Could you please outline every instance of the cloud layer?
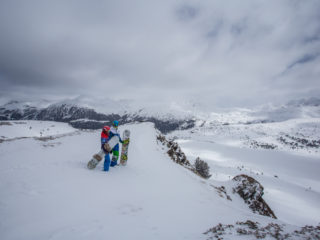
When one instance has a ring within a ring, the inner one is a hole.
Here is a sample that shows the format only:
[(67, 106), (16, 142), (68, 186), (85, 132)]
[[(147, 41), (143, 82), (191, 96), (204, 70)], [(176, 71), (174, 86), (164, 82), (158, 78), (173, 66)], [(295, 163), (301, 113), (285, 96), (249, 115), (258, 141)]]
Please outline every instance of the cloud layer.
[(106, 96), (117, 99), (123, 98), (150, 101), (178, 101), (187, 100), (203, 102), (214, 105), (243, 106), (272, 101), (281, 101), (293, 98), (320, 95), (320, 2), (316, 0), (304, 1), (300, 0), (266, 1), (247, 0), (214, 1), (210, 0), (196, 1), (142, 1), (107, 1), (100, 0), (82, 1), (12, 1), (8, 0), (0, 2), (0, 71), (1, 95), (14, 97), (23, 95), (42, 96), (74, 96), (80, 94)]

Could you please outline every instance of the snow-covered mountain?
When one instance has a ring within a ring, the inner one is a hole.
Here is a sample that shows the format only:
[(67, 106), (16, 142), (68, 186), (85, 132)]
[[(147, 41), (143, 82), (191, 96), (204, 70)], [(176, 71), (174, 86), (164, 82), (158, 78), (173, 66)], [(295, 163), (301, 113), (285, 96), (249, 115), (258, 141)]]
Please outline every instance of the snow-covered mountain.
[[(74, 98), (47, 105), (44, 107), (39, 106), (35, 103), (32, 104), (23, 102), (11, 101), (0, 107), (0, 120), (40, 120), (64, 122), (68, 122), (74, 127), (82, 129), (100, 129), (104, 124), (109, 124), (114, 120), (118, 120), (123, 124), (133, 122), (152, 122), (155, 124), (156, 128), (165, 133), (173, 130), (190, 128), (194, 126), (194, 120), (191, 115), (184, 115), (184, 117), (177, 111), (175, 116), (172, 111), (170, 112), (158, 111), (148, 112), (147, 109), (141, 109), (129, 107), (124, 101), (116, 102), (108, 99), (106, 100), (96, 99), (97, 104), (94, 105), (92, 99)], [(98, 112), (99, 108), (104, 113)]]
[(316, 98), (311, 98), (309, 99), (303, 99), (292, 101), (279, 105), (271, 104), (267, 104), (253, 108), (233, 108), (215, 109), (215, 111), (197, 112), (196, 115), (198, 120), (201, 120), (207, 124), (247, 124), (258, 123), (279, 122), (286, 121), (291, 119), (312, 118), (320, 118), (320, 104), (319, 106), (320, 99)]
[(219, 125), (265, 123), (286, 121), (291, 119), (312, 118), (320, 118), (320, 99), (314, 98), (297, 100), (281, 105), (267, 105), (252, 109), (241, 108), (225, 109), (215, 109), (215, 111), (201, 110), (201, 106), (189, 103), (179, 103), (173, 102), (169, 104), (153, 103), (141, 105), (133, 101), (126, 100), (116, 101), (110, 99), (100, 98), (90, 98), (85, 96), (81, 96), (72, 99), (68, 99), (50, 104), (48, 101), (34, 102), (12, 101), (0, 107), (0, 120), (42, 120), (66, 122), (77, 128), (84, 129), (99, 129), (105, 124), (109, 124), (115, 119), (120, 120), (122, 124), (134, 122), (151, 122), (155, 123), (156, 128), (165, 133), (176, 130), (193, 128), (197, 126), (207, 127)]
[[(12, 101), (0, 107), (0, 191), (2, 195), (0, 202), (0, 237), (5, 240), (12, 239), (127, 239), (252, 239), (260, 238), (273, 239), (319, 239), (320, 226), (306, 226), (320, 223), (320, 190), (319, 186), (320, 152), (320, 121), (319, 106), (316, 99), (295, 101), (279, 106), (268, 105), (253, 109), (238, 108), (207, 111), (174, 103), (167, 107), (152, 105), (141, 108), (127, 101), (109, 102), (115, 109), (108, 111), (102, 108), (108, 104), (95, 105), (95, 101), (82, 98), (76, 98), (53, 103), (45, 101), (40, 103)], [(86, 168), (87, 161), (100, 149), (100, 130), (94, 130), (116, 119), (121, 121), (120, 130), (131, 129), (128, 166), (112, 168), (108, 173), (102, 172), (102, 163), (92, 172)], [(205, 178), (201, 178), (199, 172), (205, 166), (210, 168)], [(204, 162), (201, 168), (196, 166), (197, 159)], [(167, 135), (162, 137), (158, 130)]]

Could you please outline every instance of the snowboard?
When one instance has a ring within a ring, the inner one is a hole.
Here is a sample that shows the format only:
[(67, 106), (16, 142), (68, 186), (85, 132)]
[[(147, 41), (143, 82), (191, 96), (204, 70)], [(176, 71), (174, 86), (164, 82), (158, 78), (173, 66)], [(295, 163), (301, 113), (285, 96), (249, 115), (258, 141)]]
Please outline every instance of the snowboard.
[[(122, 144), (121, 154), (120, 159), (120, 164), (124, 166), (127, 164), (128, 155), (128, 151), (129, 143), (125, 143), (127, 144)], [(122, 140), (124, 141), (130, 139), (130, 132), (129, 130), (125, 130), (123, 133), (123, 136)]]
[(108, 152), (111, 152), (112, 150), (116, 145), (117, 144), (119, 143), (119, 137), (117, 136), (113, 136), (108, 142), (103, 145), (104, 149)]
[[(99, 163), (103, 158), (105, 154), (103, 150), (101, 149), (98, 153), (93, 155), (92, 159), (89, 161), (87, 165), (88, 169), (94, 169)], [(103, 145), (103, 147), (107, 152), (111, 152), (114, 147), (119, 141), (119, 137), (117, 136), (113, 136), (108, 142)]]
[(88, 169), (94, 169), (103, 158), (105, 154), (103, 150), (101, 149), (98, 153), (93, 155), (92, 159), (89, 161), (87, 165)]

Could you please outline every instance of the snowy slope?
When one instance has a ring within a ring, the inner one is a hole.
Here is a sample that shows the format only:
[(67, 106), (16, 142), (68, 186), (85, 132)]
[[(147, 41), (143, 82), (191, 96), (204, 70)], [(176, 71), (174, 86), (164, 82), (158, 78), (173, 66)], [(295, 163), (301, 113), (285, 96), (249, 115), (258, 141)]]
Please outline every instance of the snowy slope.
[(278, 218), (288, 223), (299, 225), (307, 224), (317, 224), (320, 220), (320, 177), (319, 173), (320, 167), (320, 118), (305, 118), (303, 119), (293, 119), (280, 122), (249, 124), (229, 124), (225, 125), (205, 124), (190, 130), (172, 132), (169, 137), (176, 139), (187, 156), (192, 162), (198, 157), (208, 162), (212, 172), (211, 180), (222, 181), (227, 181), (240, 174), (246, 174), (255, 178), (265, 187), (265, 198), (275, 212)]
[(46, 121), (2, 121), (0, 124), (0, 140), (13, 140), (17, 138), (36, 137), (46, 137), (56, 135), (66, 134), (71, 133), (77, 131), (67, 124), (58, 122)]
[(244, 124), (239, 123), (229, 124), (225, 124), (209, 122), (205, 122), (192, 129), (183, 131), (176, 131), (170, 134), (169, 136), (184, 139), (193, 139), (199, 141), (219, 142), (230, 146), (241, 147), (267, 149), (271, 149), (282, 150), (288, 152), (305, 155), (312, 155), (319, 158), (320, 156), (320, 118), (305, 118), (301, 119), (291, 119), (286, 121), (266, 123)]
[(319, 174), (320, 164), (319, 158), (308, 156), (299, 156), (284, 152), (267, 150), (239, 148), (218, 143), (206, 142), (202, 142), (191, 140), (180, 140), (179, 143), (189, 159), (193, 160), (197, 157), (199, 157), (208, 163), (212, 172), (212, 176), (210, 180), (221, 182), (227, 181), (240, 174), (245, 174), (253, 177), (261, 183), (265, 188), (265, 193), (264, 197), (267, 202), (274, 211), (279, 219), (287, 223), (296, 225), (315, 224), (319, 223), (320, 209), (320, 190), (319, 186), (320, 178)]
[[(1, 144), (1, 183), (0, 187), (2, 195), (0, 207), (1, 219), (0, 223), (2, 239), (89, 239), (108, 239), (174, 239), (186, 237), (191, 238), (201, 235), (202, 231), (212, 224), (212, 214), (222, 213), (215, 203), (220, 200), (198, 180), (169, 160), (167, 156), (157, 148), (154, 128), (149, 124), (127, 126), (132, 132), (130, 159), (127, 167), (117, 167), (108, 173), (101, 172), (101, 167), (93, 172), (86, 169), (86, 164), (90, 156), (99, 149), (99, 132), (85, 132), (80, 135), (66, 137), (53, 142), (61, 142), (54, 147), (44, 147), (41, 142), (30, 139), (19, 140)], [(15, 151), (18, 144), (20, 146), (19, 151)], [(129, 230), (123, 231), (124, 225)]]
[[(285, 195), (277, 194), (277, 190), (281, 193), (283, 183), (291, 186), (286, 193), (296, 196), (304, 190), (291, 183), (296, 177), (282, 168), (270, 171), (272, 164), (264, 166), (264, 171), (269, 170), (268, 181), (258, 178), (267, 185), (265, 196), (274, 208), (279, 221), (252, 213), (240, 197), (232, 194), (232, 202), (221, 197), (212, 186), (224, 185), (230, 191), (230, 182), (215, 177), (214, 173), (231, 174), (225, 172), (226, 165), (219, 168), (212, 167), (213, 178), (206, 181), (170, 160), (163, 146), (157, 144), (156, 137), (157, 133), (151, 123), (124, 125), (120, 130), (130, 129), (132, 138), (130, 144), (128, 166), (117, 166), (106, 173), (102, 171), (102, 163), (93, 172), (86, 169), (87, 162), (93, 154), (99, 150), (99, 131), (87, 131), (75, 132), (48, 140), (50, 144), (33, 138), (5, 141), (0, 144), (1, 163), (0, 172), (0, 238), (5, 240), (12, 239), (177, 239), (207, 239), (203, 233), (211, 227), (221, 222), (227, 224), (249, 219), (263, 223), (273, 222), (295, 224), (316, 223), (320, 220), (319, 207), (320, 198), (318, 190), (309, 191), (301, 201), (310, 204), (304, 208), (299, 206), (297, 213), (293, 214), (294, 220), (289, 213), (293, 209), (283, 204), (278, 207), (279, 199)], [(198, 144), (211, 154), (218, 148), (221, 148), (220, 156), (216, 155), (216, 162), (227, 162), (233, 156), (223, 156), (222, 151), (226, 153), (231, 149), (223, 149), (224, 146), (204, 145), (200, 143), (185, 142), (184, 146), (190, 157), (195, 149), (202, 150)], [(307, 172), (312, 171), (308, 180), (313, 179), (316, 185), (320, 180), (314, 173), (319, 167), (319, 160), (307, 159), (315, 165), (306, 165), (298, 181), (307, 176)], [(240, 157), (238, 161), (252, 156), (235, 148), (233, 158)], [(280, 179), (284, 179), (279, 187), (278, 179), (270, 177), (274, 173), (278, 174)], [(229, 169), (235, 169), (234, 161), (229, 161)], [(307, 210), (307, 215), (299, 210)], [(238, 239), (234, 235), (231, 239)]]

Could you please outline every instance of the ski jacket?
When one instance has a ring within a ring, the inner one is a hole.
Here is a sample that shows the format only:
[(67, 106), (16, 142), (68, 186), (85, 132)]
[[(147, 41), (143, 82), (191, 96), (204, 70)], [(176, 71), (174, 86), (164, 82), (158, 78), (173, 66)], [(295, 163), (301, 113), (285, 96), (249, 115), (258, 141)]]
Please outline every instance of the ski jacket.
[(116, 128), (112, 126), (110, 129), (109, 133), (109, 137), (108, 140), (112, 138), (114, 136), (118, 136), (119, 138), (120, 143), (124, 143), (123, 142), (120, 136), (120, 132)]
[[(106, 143), (109, 137), (110, 129), (110, 127), (109, 126), (105, 126), (104, 128), (103, 126), (103, 129), (101, 133), (101, 144), (102, 144)], [(107, 131), (104, 131), (105, 130)]]
[(106, 134), (103, 130), (101, 133), (101, 138), (105, 138), (108, 139), (109, 135), (110, 134)]

